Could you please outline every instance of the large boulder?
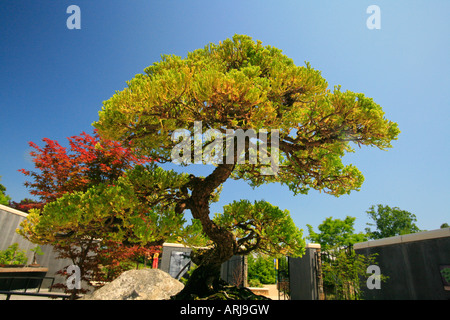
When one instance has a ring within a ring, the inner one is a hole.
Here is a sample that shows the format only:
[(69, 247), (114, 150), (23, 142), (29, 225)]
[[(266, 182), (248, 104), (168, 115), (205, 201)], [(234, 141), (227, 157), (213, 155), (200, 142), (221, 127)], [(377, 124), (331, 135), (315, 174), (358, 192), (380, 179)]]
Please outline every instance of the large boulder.
[(85, 296), (82, 300), (168, 300), (172, 296), (181, 291), (185, 287), (182, 283), (172, 277), (167, 273), (159, 269), (142, 269), (140, 270), (130, 270), (123, 273), (117, 278), (111, 282), (98, 289), (91, 294)]

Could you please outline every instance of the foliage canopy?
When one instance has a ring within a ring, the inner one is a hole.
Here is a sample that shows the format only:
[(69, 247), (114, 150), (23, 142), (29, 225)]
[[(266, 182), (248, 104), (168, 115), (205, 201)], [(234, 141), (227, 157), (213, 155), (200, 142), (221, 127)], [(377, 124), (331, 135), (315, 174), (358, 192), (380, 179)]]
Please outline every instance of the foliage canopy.
[(368, 216), (374, 222), (370, 223), (367, 223), (367, 225), (376, 227), (373, 232), (370, 228), (366, 228), (366, 231), (371, 239), (379, 239), (399, 235), (420, 232), (420, 230), (415, 223), (417, 220), (415, 215), (405, 210), (402, 210), (397, 207), (391, 207), (379, 204), (376, 206), (371, 206), (367, 212)]
[[(331, 91), (321, 73), (310, 66), (298, 66), (278, 49), (261, 43), (243, 35), (236, 35), (232, 38), (189, 53), (186, 58), (165, 54), (160, 62), (156, 62), (127, 82), (128, 86), (105, 102), (94, 125), (103, 136), (121, 141), (131, 141), (148, 156), (162, 162), (171, 161), (171, 151), (176, 143), (170, 139), (174, 130), (190, 128), (194, 121), (202, 121), (204, 130), (211, 128), (219, 130), (224, 133), (226, 129), (280, 130), (280, 170), (277, 176), (264, 176), (260, 174), (262, 164), (244, 164), (233, 166), (232, 178), (248, 180), (254, 186), (275, 181), (286, 185), (295, 193), (306, 193), (310, 187), (336, 195), (341, 195), (359, 188), (364, 180), (362, 175), (353, 165), (343, 165), (341, 158), (345, 152), (353, 151), (349, 143), (374, 146), (384, 149), (389, 148), (399, 132), (397, 124), (386, 119), (380, 106), (363, 94), (348, 91), (342, 92), (338, 86)], [(206, 148), (209, 141), (203, 141), (202, 148)]]

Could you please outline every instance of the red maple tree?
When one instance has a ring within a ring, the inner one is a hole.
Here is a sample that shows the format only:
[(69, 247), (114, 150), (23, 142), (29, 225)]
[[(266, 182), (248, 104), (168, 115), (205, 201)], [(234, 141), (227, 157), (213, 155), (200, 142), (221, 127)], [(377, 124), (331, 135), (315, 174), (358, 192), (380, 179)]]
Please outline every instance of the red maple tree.
[(155, 246), (145, 247), (137, 245), (124, 245), (123, 243), (115, 241), (109, 241), (105, 247), (99, 250), (99, 252), (101, 259), (101, 263), (104, 267), (96, 276), (96, 280), (107, 282), (114, 279), (124, 271), (132, 267), (132, 263), (136, 263), (136, 268), (138, 268), (139, 261), (143, 259), (145, 265), (154, 259), (156, 254), (162, 254), (162, 246)]
[[(35, 150), (30, 153), (37, 171), (22, 169), (18, 170), (34, 180), (25, 182), (25, 186), (31, 189), (29, 193), (40, 198), (40, 202), (28, 199), (15, 203), (18, 208), (28, 211), (31, 207), (39, 209), (67, 193), (78, 191), (86, 191), (90, 187), (102, 183), (113, 184), (127, 169), (131, 169), (134, 165), (149, 163), (151, 159), (144, 156), (138, 156), (132, 149), (131, 145), (124, 146), (119, 142), (101, 138), (94, 129), (93, 135), (83, 132), (78, 136), (68, 137), (69, 148), (63, 146), (57, 141), (46, 138), (41, 140), (46, 144), (42, 147), (32, 142), (28, 143)], [(107, 246), (100, 248), (94, 244), (85, 244), (81, 238), (75, 245), (70, 241), (65, 245), (58, 245), (54, 248), (58, 254), (58, 258), (69, 258), (75, 261), (81, 261), (79, 267), (83, 269), (83, 280), (90, 281), (110, 281), (139, 257), (144, 257), (161, 250), (161, 246), (144, 247), (136, 245), (127, 245), (120, 242), (109, 241)], [(61, 274), (66, 273), (65, 268), (57, 272)], [(65, 287), (65, 284), (56, 284), (55, 287)]]
[(32, 209), (38, 209), (42, 207), (42, 202), (35, 200), (27, 198), (20, 200), (20, 202), (10, 201), (8, 206), (14, 209), (20, 210), (20, 211), (28, 213)]
[(73, 136), (68, 138), (70, 149), (64, 147), (57, 141), (46, 138), (42, 139), (46, 144), (42, 148), (33, 142), (28, 143), (35, 150), (30, 153), (37, 171), (22, 169), (18, 170), (26, 175), (33, 178), (34, 182), (26, 181), (25, 186), (31, 189), (29, 193), (40, 198), (43, 205), (56, 199), (65, 193), (70, 192), (87, 190), (90, 186), (102, 183), (113, 183), (126, 170), (137, 164), (144, 164), (152, 161), (146, 156), (139, 157), (132, 150), (130, 145), (124, 146), (119, 142), (101, 138), (95, 129), (93, 135), (83, 132), (78, 136)]

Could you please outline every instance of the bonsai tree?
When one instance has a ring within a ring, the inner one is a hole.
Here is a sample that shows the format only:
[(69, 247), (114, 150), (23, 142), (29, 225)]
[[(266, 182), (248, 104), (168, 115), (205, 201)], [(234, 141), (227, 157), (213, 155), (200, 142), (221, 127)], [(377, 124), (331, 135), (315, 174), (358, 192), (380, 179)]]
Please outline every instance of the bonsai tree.
[(13, 243), (13, 244), (9, 246), (6, 250), (0, 250), (0, 265), (22, 265), (26, 264), (28, 260), (26, 254), (25, 250), (21, 250), (18, 243)]
[[(204, 177), (192, 175), (176, 188), (166, 184), (155, 184), (154, 193), (165, 195), (159, 199), (174, 204), (176, 214), (181, 215), (188, 209), (201, 226), (205, 235), (213, 244), (210, 250), (197, 254), (198, 265), (189, 280), (197, 285), (190, 286), (178, 297), (206, 296), (217, 290), (220, 265), (234, 255), (256, 249), (257, 239), (250, 231), (247, 239), (253, 238), (243, 250), (241, 245), (243, 240), (229, 229), (230, 223), (220, 224), (210, 216), (210, 199), (228, 179), (244, 180), (254, 187), (269, 183), (279, 183), (288, 187), (294, 194), (306, 194), (311, 187), (338, 197), (360, 188), (364, 179), (360, 171), (352, 165), (344, 165), (341, 159), (346, 153), (354, 151), (353, 146), (372, 146), (387, 150), (399, 133), (398, 125), (386, 119), (380, 106), (363, 94), (349, 91), (342, 92), (339, 86), (331, 90), (319, 71), (312, 68), (308, 62), (305, 66), (298, 66), (280, 50), (243, 35), (236, 35), (232, 38), (191, 52), (184, 58), (167, 54), (129, 81), (126, 88), (117, 92), (104, 103), (98, 119), (94, 124), (101, 137), (132, 144), (142, 155), (150, 157), (159, 163), (173, 162), (185, 167), (193, 163), (214, 165), (213, 170)], [(294, 245), (291, 254), (301, 254), (300, 246)], [(264, 244), (273, 245), (270, 238)]]
[(276, 271), (274, 267), (274, 258), (263, 255), (257, 255), (250, 254), (248, 257), (248, 281), (250, 287), (261, 287), (265, 284), (272, 284), (276, 283)]
[(40, 247), (41, 246), (37, 246), (29, 250), (32, 252), (33, 252), (32, 265), (38, 265), (37, 260), (37, 255), (43, 255), (44, 253)]

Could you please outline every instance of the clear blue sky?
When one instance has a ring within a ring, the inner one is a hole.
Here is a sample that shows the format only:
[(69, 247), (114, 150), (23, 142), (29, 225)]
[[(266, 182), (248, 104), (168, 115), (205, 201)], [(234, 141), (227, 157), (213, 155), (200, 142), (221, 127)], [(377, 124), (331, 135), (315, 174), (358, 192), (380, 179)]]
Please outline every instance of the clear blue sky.
[[(218, 212), (225, 203), (243, 198), (263, 199), (290, 211), (295, 223), (307, 233), (306, 223), (316, 228), (326, 217), (343, 218), (348, 215), (356, 217), (356, 231), (363, 231), (369, 221), (365, 212), (371, 205), (380, 204), (399, 207), (417, 215), (419, 229), (438, 229), (443, 222), (450, 222), (450, 177), (449, 173), (450, 153), (450, 58), (450, 0), (416, 1), (382, 1), (378, 0), (332, 1), (196, 1), (104, 0), (41, 1), (1, 0), (0, 7), (0, 175), (8, 194), (16, 201), (30, 196), (23, 184), (26, 179), (17, 169), (33, 167), (27, 154), (29, 140), (41, 144), (44, 137), (64, 142), (66, 137), (92, 131), (91, 124), (96, 121), (103, 102), (126, 86), (125, 82), (165, 54), (185, 56), (188, 52), (241, 33), (281, 49), (299, 65), (307, 61), (328, 80), (330, 87), (340, 84), (345, 89), (365, 93), (382, 106), (387, 118), (398, 123), (401, 133), (393, 148), (386, 152), (371, 148), (360, 149), (344, 158), (346, 162), (355, 164), (364, 174), (365, 180), (361, 191), (337, 198), (313, 191), (309, 194), (295, 197), (284, 187), (273, 185), (253, 190), (244, 183), (231, 181), (225, 183), (220, 203), (212, 208)], [(70, 30), (66, 27), (67, 7), (74, 4), (81, 8), (81, 30)], [(374, 4), (381, 8), (381, 29), (369, 30), (366, 25), (368, 6)]]

